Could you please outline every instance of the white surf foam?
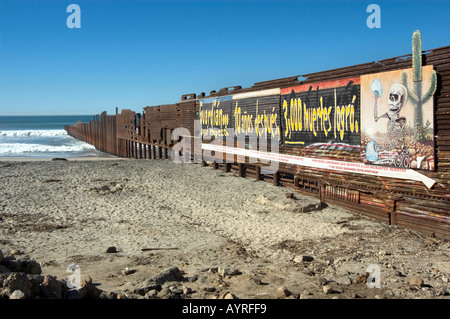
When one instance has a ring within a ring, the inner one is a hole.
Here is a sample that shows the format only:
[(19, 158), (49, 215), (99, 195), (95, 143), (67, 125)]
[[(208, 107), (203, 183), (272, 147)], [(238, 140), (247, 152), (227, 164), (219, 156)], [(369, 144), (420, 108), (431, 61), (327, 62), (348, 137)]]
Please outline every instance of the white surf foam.
[(4, 131), (0, 131), (0, 137), (28, 137), (26, 136), (33, 137), (49, 137), (66, 136), (68, 135), (66, 131), (64, 130), (2, 130)]
[(95, 147), (91, 145), (84, 143), (80, 142), (73, 145), (65, 145), (57, 146), (41, 144), (14, 143), (6, 143), (0, 144), (0, 154), (9, 154), (32, 153), (43, 153), (66, 152), (81, 152), (91, 150), (95, 150)]

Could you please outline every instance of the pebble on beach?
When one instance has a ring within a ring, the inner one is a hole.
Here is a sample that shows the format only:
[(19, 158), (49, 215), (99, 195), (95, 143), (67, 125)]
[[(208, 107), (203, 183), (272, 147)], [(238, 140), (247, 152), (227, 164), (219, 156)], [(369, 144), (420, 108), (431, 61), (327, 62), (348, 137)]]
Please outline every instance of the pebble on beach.
[(106, 253), (117, 253), (117, 248), (115, 246), (111, 246), (107, 248)]

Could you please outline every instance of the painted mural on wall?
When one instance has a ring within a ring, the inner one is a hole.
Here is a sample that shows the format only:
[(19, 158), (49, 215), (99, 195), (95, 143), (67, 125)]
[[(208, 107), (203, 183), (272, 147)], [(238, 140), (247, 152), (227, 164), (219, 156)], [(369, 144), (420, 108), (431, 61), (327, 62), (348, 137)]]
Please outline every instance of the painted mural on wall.
[(336, 149), (352, 151), (360, 151), (360, 77), (344, 79), (313, 84), (307, 84), (281, 89), (281, 112), (284, 144), (289, 145), (305, 146), (309, 148)]
[(236, 135), (240, 134), (247, 135), (253, 134), (257, 137), (267, 139), (273, 138), (280, 141), (281, 134), (279, 110), (280, 100), (280, 89), (262, 90), (261, 91), (231, 95), (214, 98), (208, 98), (199, 101), (199, 119), (202, 125), (202, 135), (213, 137), (224, 137), (228, 135), (227, 129), (233, 128)]
[(219, 137), (223, 137), (227, 135), (226, 129), (231, 127), (231, 113), (232, 95), (220, 97), (203, 99), (199, 101), (199, 112), (198, 117), (201, 123), (202, 127), (202, 136)]
[(272, 138), (279, 142), (281, 139), (281, 125), (279, 113), (280, 97), (280, 89), (273, 89), (254, 92), (237, 94), (233, 95), (232, 112), (232, 126), (234, 129), (236, 134), (242, 134), (246, 135), (253, 134), (260, 139), (268, 140)]
[(434, 113), (433, 96), (436, 86), (436, 76), (432, 66), (424, 66), (422, 70), (421, 79), (414, 81), (412, 68), (361, 76), (361, 152), (362, 160), (366, 163), (396, 167), (434, 170)]

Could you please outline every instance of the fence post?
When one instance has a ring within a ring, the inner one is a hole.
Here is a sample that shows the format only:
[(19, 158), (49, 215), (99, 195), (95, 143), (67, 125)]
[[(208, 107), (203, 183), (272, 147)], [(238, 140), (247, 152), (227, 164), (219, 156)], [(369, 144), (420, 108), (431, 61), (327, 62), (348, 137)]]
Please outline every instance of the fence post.
[(278, 171), (274, 173), (273, 176), (273, 185), (278, 186), (280, 185), (280, 174)]
[(256, 181), (260, 181), (261, 179), (261, 168), (260, 166), (256, 166), (255, 169), (255, 175), (256, 175), (255, 177)]
[(239, 170), (239, 176), (241, 177), (245, 177), (245, 164), (241, 163), (238, 164)]

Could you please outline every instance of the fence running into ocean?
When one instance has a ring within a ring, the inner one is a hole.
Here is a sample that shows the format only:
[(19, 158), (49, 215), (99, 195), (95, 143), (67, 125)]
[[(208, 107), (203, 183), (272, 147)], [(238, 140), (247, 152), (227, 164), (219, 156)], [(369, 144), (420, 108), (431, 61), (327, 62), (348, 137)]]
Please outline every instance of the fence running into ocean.
[[(199, 94), (186, 94), (175, 104), (145, 107), (142, 114), (126, 109), (111, 116), (104, 112), (88, 123), (64, 126), (69, 135), (93, 145), (101, 151), (121, 157), (141, 159), (168, 159), (183, 139), (189, 147), (182, 150), (198, 163), (238, 174), (243, 177), (267, 181), (345, 208), (392, 225), (401, 225), (440, 237), (450, 238), (450, 46), (422, 51), (419, 42), (419, 52), (413, 45), (413, 54), (332, 70), (256, 83), (248, 88), (236, 86)], [(216, 143), (231, 128), (242, 133), (253, 133), (264, 139), (271, 137), (278, 141), (279, 153), (275, 159), (272, 152), (251, 147), (245, 157), (239, 152), (250, 144), (239, 144), (235, 139), (231, 145)], [(274, 159), (280, 164), (276, 172), (268, 173), (261, 169), (269, 164), (264, 159)], [(176, 128), (187, 128), (185, 136), (172, 140), (172, 134)], [(215, 153), (215, 160), (205, 160), (201, 151)]]

